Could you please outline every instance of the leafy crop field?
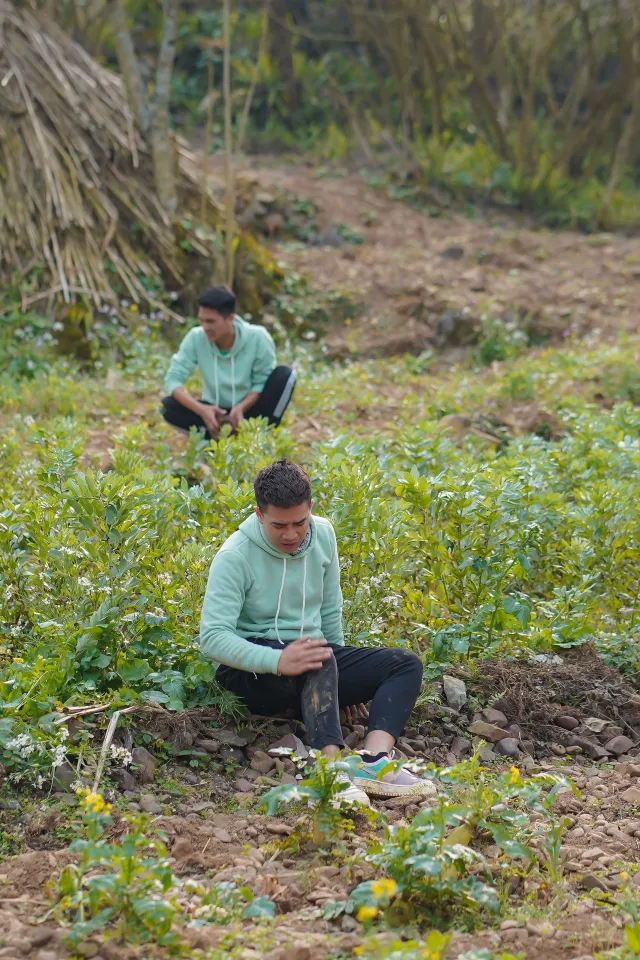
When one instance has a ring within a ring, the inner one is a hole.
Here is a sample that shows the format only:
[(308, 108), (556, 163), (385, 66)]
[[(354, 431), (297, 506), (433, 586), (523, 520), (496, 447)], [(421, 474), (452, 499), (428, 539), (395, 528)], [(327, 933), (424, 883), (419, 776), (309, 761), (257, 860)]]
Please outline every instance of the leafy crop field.
[[(8, 933), (0, 935), (0, 957), (14, 957), (20, 941), (40, 960), (61, 956), (140, 957), (175, 954), (309, 960), (350, 956), (482, 960), (523, 956), (632, 958), (640, 953), (636, 906), (640, 832), (638, 676), (640, 668), (640, 373), (640, 340), (627, 337), (615, 343), (588, 342), (529, 353), (486, 367), (438, 367), (427, 357), (337, 365), (295, 356), (301, 376), (290, 419), (278, 433), (251, 422), (215, 446), (173, 434), (160, 419), (155, 385), (166, 354), (156, 340), (107, 377), (86, 377), (58, 362), (25, 378), (4, 376), (0, 392), (0, 706), (0, 763), (4, 777), (0, 807), (1, 901)], [(289, 752), (274, 760), (262, 748), (299, 728), (252, 719), (215, 681), (213, 667), (198, 655), (198, 621), (210, 559), (252, 508), (252, 478), (260, 466), (281, 455), (297, 458), (312, 472), (316, 512), (333, 520), (340, 544), (347, 636), (356, 643), (407, 645), (424, 659), (425, 681), (414, 724), (399, 747), (434, 779), (434, 795), (418, 809), (389, 800), (366, 817), (335, 809), (340, 789), (321, 764), (308, 779)], [(518, 726), (515, 739), (532, 745), (503, 760), (467, 728), (498, 709)], [(464, 680), (468, 701), (453, 709), (442, 690), (443, 674)], [(584, 743), (568, 743), (555, 720), (564, 712), (574, 718)], [(113, 740), (102, 750), (109, 714), (122, 710)], [(39, 942), (27, 920), (42, 920), (49, 935)], [(630, 740), (624, 750), (608, 749), (616, 736)], [(599, 851), (583, 858), (586, 839)], [(9, 900), (28, 905), (16, 915)]]

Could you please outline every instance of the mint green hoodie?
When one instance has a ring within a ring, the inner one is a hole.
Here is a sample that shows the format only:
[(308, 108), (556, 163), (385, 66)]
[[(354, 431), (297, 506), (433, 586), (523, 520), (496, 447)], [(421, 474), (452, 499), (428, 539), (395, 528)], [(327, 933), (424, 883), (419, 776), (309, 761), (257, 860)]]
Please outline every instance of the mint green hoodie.
[(332, 524), (324, 518), (311, 517), (309, 542), (305, 550), (295, 556), (277, 550), (268, 540), (255, 513), (225, 542), (212, 561), (203, 606), (200, 628), (200, 646), (204, 656), (231, 667), (256, 673), (276, 674), (281, 651), (249, 643), (246, 638), (255, 637), (280, 641), (282, 646), (307, 634), (314, 639), (324, 638), (330, 643), (343, 646), (342, 599), (336, 539)]
[(167, 395), (172, 395), (176, 388), (184, 386), (193, 373), (195, 366), (199, 367), (203, 381), (203, 400), (229, 410), (246, 397), (249, 392), (262, 392), (268, 377), (276, 365), (276, 355), (274, 341), (265, 327), (248, 323), (238, 316), (234, 317), (235, 341), (230, 351), (222, 353), (216, 344), (209, 342), (202, 327), (195, 327), (186, 334), (177, 353), (173, 355), (164, 382), (164, 388)]

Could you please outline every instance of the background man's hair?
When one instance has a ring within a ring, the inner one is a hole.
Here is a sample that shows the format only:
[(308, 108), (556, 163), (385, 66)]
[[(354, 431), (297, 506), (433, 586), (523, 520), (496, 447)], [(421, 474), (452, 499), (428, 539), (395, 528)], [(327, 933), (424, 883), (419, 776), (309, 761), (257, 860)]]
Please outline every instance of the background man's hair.
[(236, 297), (230, 288), (223, 284), (208, 289), (198, 298), (198, 305), (216, 311), (225, 317), (235, 313), (236, 301)]
[(262, 512), (268, 506), (287, 508), (311, 502), (312, 497), (310, 477), (303, 468), (287, 459), (281, 459), (263, 468), (257, 476), (254, 482), (254, 489), (257, 506)]

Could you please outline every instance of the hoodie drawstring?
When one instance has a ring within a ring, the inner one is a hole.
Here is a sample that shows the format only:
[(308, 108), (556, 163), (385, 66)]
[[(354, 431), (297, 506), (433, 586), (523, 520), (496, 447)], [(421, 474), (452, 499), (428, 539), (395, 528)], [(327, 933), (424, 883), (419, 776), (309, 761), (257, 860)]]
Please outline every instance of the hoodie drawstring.
[[(278, 623), (286, 576), (287, 564), (286, 558), (283, 558), (283, 571), (279, 593), (274, 623), (276, 637), (279, 643), (283, 646), (285, 645), (279, 634)], [(307, 558), (306, 554), (303, 559), (303, 580), (302, 591), (303, 595), (302, 600), (301, 623), (300, 628), (299, 639), (304, 635), (304, 621), (306, 605)]]
[[(235, 379), (235, 366), (234, 357), (232, 354), (231, 359), (231, 374), (232, 382), (231, 386), (232, 404), (232, 408), (236, 406)], [(217, 408), (219, 405), (219, 390), (218, 367), (218, 357), (216, 353), (214, 357), (214, 367), (215, 387), (216, 397), (215, 404)]]

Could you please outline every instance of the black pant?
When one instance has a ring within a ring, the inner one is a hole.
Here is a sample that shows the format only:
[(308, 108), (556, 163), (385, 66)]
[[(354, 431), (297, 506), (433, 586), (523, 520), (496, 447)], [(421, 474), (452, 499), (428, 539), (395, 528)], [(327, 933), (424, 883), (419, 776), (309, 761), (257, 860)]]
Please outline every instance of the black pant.
[[(285, 365), (280, 365), (273, 370), (268, 379), (262, 392), (253, 406), (245, 412), (245, 418), (263, 417), (268, 419), (270, 424), (279, 425), (292, 396), (296, 380), (295, 372), (289, 367)], [(211, 439), (210, 434), (206, 431), (203, 419), (196, 413), (185, 407), (171, 396), (163, 398), (162, 405), (162, 411), (164, 418), (169, 424), (184, 430), (194, 427), (203, 430), (207, 439)]]
[[(313, 748), (318, 749), (331, 744), (344, 745), (339, 717), (341, 708), (371, 701), (368, 730), (382, 730), (396, 738), (400, 736), (416, 703), (422, 680), (422, 663), (416, 654), (400, 648), (370, 648), (332, 645), (333, 657), (325, 662), (320, 670), (309, 672), (298, 677), (280, 677), (269, 674), (258, 675), (226, 666), (219, 667), (216, 674), (218, 682), (243, 699), (250, 712), (266, 716), (292, 716), (303, 719)], [(251, 642), (280, 649), (278, 642), (252, 638)]]

